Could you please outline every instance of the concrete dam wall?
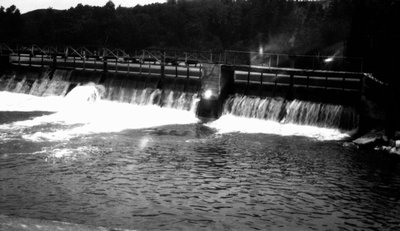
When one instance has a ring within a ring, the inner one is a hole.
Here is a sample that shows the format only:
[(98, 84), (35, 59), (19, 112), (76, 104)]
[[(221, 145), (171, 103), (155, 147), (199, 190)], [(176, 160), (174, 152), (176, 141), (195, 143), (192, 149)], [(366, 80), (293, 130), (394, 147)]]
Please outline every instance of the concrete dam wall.
[(368, 78), (362, 73), (337, 72), (283, 68), (274, 68), (259, 66), (235, 66), (223, 64), (189, 63), (184, 64), (160, 62), (153, 60), (127, 60), (69, 57), (55, 56), (51, 57), (24, 55), (11, 55), (6, 58), (2, 57), (0, 85), (0, 90), (42, 96), (56, 95), (63, 96), (67, 94), (76, 86), (91, 82), (104, 87), (101, 97), (106, 100), (142, 105), (155, 104), (160, 106), (194, 111), (202, 121), (209, 121), (218, 119), (222, 114), (231, 114), (244, 117), (271, 120), (279, 122), (340, 128), (350, 130), (358, 127), (360, 119), (360, 107)]

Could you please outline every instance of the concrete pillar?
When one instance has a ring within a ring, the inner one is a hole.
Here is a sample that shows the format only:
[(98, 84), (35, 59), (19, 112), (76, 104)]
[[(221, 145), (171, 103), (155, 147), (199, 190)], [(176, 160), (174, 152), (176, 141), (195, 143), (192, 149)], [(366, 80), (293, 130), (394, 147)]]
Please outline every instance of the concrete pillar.
[(2, 72), (8, 68), (10, 63), (10, 56), (8, 55), (1, 55), (0, 58), (0, 72)]
[(102, 76), (99, 82), (101, 84), (103, 84), (107, 78), (108, 77), (108, 73), (107, 60), (105, 59), (103, 59), (103, 67)]
[(202, 64), (202, 75), (200, 95), (200, 101), (197, 108), (196, 114), (202, 121), (206, 122), (218, 119), (222, 115), (223, 104), (227, 97), (230, 91), (233, 82), (233, 78), (234, 70), (230, 67), (218, 64)]

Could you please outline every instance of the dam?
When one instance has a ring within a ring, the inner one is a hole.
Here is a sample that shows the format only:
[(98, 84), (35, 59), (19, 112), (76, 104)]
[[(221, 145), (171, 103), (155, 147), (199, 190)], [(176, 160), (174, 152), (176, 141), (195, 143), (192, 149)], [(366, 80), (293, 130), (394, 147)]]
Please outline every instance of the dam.
[(4, 73), (0, 81), (2, 90), (41, 96), (56, 95), (66, 95), (76, 86), (91, 82), (104, 86), (102, 97), (108, 100), (143, 105), (149, 104), (194, 111), (199, 119), (206, 121), (217, 120), (222, 114), (231, 114), (252, 118), (271, 120), (280, 122), (329, 127), (351, 130), (359, 127), (360, 116), (368, 116), (368, 112), (362, 109), (363, 101), (371, 91), (376, 95), (384, 89), (383, 85), (369, 74), (358, 72), (298, 68), (290, 64), (293, 67), (279, 66), (277, 59), (275, 66), (271, 65), (272, 55), (265, 64), (244, 65), (239, 63), (229, 63), (225, 54), (225, 60), (213, 58), (213, 54), (208, 55), (184, 53), (180, 54), (162, 51), (141, 51), (129, 56), (125, 51), (105, 49), (91, 52), (86, 48), (75, 49), (67, 46), (63, 51), (48, 48), (47, 50), (36, 46), (15, 50), (2, 48), (2, 64)]
[(29, 229), (36, 230), (76, 229), (91, 230), (320, 230), (367, 230), (396, 229), (399, 225), (399, 206), (400, 170), (398, 157), (344, 146), (342, 140), (348, 139), (363, 121), (363, 103), (371, 99), (381, 85), (373, 77), (361, 72), (299, 68), (289, 64), (269, 65), (224, 62), (223, 55), (204, 56), (166, 54), (146, 51), (125, 58), (122, 51), (97, 52), (98, 57), (88, 51), (70, 48), (58, 53), (31, 47), (30, 50), (14, 50), (2, 56), (0, 86), (0, 229), (11, 230)]

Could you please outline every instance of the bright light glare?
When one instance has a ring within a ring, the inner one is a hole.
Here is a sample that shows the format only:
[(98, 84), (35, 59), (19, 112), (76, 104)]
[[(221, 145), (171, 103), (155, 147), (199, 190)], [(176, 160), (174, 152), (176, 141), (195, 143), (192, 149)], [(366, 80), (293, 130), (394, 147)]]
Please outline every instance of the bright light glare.
[(332, 62), (334, 59), (334, 57), (330, 57), (323, 60), (325, 61), (323, 62), (327, 63)]
[(213, 94), (212, 90), (209, 89), (205, 91), (204, 94), (204, 98), (206, 99), (210, 99), (211, 98)]

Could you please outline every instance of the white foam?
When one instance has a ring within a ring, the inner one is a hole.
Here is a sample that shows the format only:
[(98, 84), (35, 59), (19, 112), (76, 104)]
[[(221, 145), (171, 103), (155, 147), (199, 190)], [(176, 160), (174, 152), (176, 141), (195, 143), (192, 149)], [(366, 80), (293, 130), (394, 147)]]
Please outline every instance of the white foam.
[(337, 129), (314, 127), (316, 126), (310, 126), (291, 124), (284, 124), (277, 122), (258, 119), (239, 117), (230, 114), (222, 116), (217, 120), (206, 125), (212, 128), (217, 129), (218, 133), (224, 134), (225, 133), (231, 133), (235, 132), (246, 133), (255, 133), (274, 134), (284, 136), (302, 136), (307, 137), (314, 138), (318, 140), (339, 140), (344, 139), (349, 137), (349, 133), (343, 132)]
[(56, 113), (52, 115), (44, 116), (28, 121), (18, 122), (13, 125), (19, 126), (21, 125), (32, 126), (44, 123), (57, 123), (69, 125), (78, 124), (83, 125), (69, 129), (52, 132), (40, 132), (22, 136), (26, 139), (35, 141), (48, 140), (63, 140), (72, 138), (80, 135), (89, 134), (111, 132), (119, 132), (128, 129), (137, 129), (161, 126), (171, 124), (188, 124), (197, 122), (195, 115), (190, 112), (163, 108), (156, 106), (139, 106), (122, 103), (118, 103), (106, 101), (101, 101), (94, 104), (83, 107), (75, 108), (75, 110), (67, 110)]
[[(4, 129), (13, 131), (43, 124), (77, 125), (72, 128), (60, 128), (54, 131), (46, 132), (40, 131), (29, 134), (23, 134), (22, 137), (26, 139), (39, 142), (47, 140), (53, 141), (66, 140), (79, 136), (89, 134), (113, 132), (117, 132), (128, 129), (138, 129), (155, 127), (172, 124), (192, 124), (198, 122), (194, 112), (165, 108), (154, 105), (145, 106), (101, 100), (99, 100), (99, 96), (94, 85), (88, 86), (78, 86), (66, 97), (42, 97), (6, 92), (0, 92), (0, 111), (55, 111), (55, 114), (38, 117), (31, 120), (20, 121), (8, 124), (0, 125), (0, 130)], [(349, 137), (349, 133), (343, 132), (337, 129), (325, 128), (292, 124), (282, 124), (277, 122), (239, 117), (231, 115), (224, 115), (219, 119), (206, 126), (217, 129), (220, 134), (236, 132), (274, 134), (285, 136), (302, 136), (314, 138), (320, 140), (339, 140)], [(147, 141), (143, 141), (145, 147)]]
[(98, 152), (99, 150), (98, 148), (89, 146), (80, 146), (82, 147), (72, 148), (63, 147), (55, 148), (45, 148), (41, 151), (37, 152), (38, 153), (46, 153), (47, 156), (45, 160), (48, 161), (50, 160), (61, 159), (75, 160), (79, 158), (84, 158), (88, 156), (92, 153), (94, 152)]
[[(50, 140), (52, 141), (69, 139), (81, 135), (108, 132), (118, 132), (127, 129), (137, 129), (155, 127), (172, 124), (187, 124), (196, 123), (198, 120), (193, 112), (159, 107), (154, 105), (145, 106), (101, 100), (94, 94), (94, 87), (79, 86), (77, 91), (73, 91), (66, 98), (58, 97), (38, 97), (13, 93), (4, 93), (0, 94), (0, 102), (9, 99), (8, 104), (0, 105), (0, 110), (5, 111), (5, 110), (16, 111), (23, 110), (30, 111), (56, 111), (56, 113), (35, 118), (30, 120), (20, 121), (9, 124), (0, 125), (0, 129), (14, 130), (46, 124), (77, 125), (70, 129), (62, 128), (56, 131), (48, 132), (39, 131), (32, 134), (24, 134), (22, 137), (29, 140), (38, 141)], [(47, 102), (51, 101), (51, 105)]]
[(57, 96), (40, 97), (36, 96), (10, 92), (0, 91), (0, 111), (44, 111), (53, 112), (58, 111), (64, 107), (60, 103), (63, 99), (63, 97)]

